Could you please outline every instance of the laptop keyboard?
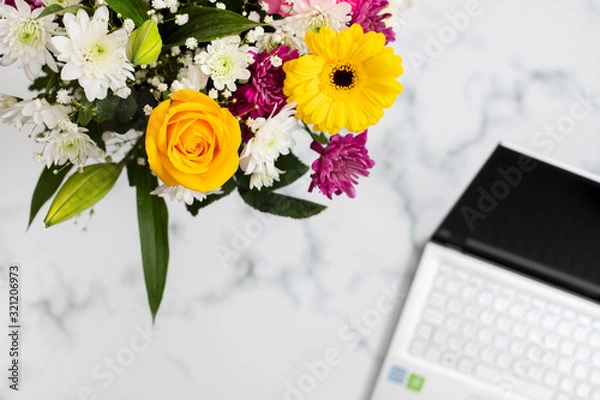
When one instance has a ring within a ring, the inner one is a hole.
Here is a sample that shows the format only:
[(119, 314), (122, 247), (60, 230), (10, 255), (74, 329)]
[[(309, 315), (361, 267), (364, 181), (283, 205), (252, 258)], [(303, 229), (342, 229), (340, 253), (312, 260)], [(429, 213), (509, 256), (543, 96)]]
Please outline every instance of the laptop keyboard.
[(600, 400), (600, 316), (587, 314), (562, 304), (555, 298), (543, 298), (509, 284), (503, 284), (466, 269), (445, 264), (440, 269), (434, 280), (433, 286), (409, 347), (410, 354), (446, 369), (471, 377), (487, 385), (491, 385), (508, 394), (513, 393), (533, 400)]

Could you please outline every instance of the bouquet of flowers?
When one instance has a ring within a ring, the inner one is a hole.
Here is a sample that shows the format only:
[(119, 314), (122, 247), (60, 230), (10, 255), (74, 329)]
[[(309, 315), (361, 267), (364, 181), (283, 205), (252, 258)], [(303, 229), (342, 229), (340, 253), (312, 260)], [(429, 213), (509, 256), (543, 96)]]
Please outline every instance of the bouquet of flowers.
[(47, 227), (68, 220), (93, 206), (107, 194), (125, 169), (130, 185), (136, 188), (138, 220), (145, 282), (152, 316), (156, 316), (164, 292), (169, 256), (167, 207), (164, 199), (183, 202), (194, 217), (200, 209), (236, 190), (245, 203), (263, 212), (296, 218), (311, 217), (326, 207), (276, 192), (308, 173), (310, 168), (291, 152), (299, 135), (310, 135), (315, 153), (308, 192), (317, 189), (329, 198), (343, 193), (354, 198), (359, 176), (367, 176), (374, 163), (365, 147), (368, 128), (376, 124), (403, 89), (397, 80), (402, 72), (401, 60), (387, 44), (395, 39), (387, 0), (91, 0), (0, 0), (0, 65), (17, 64), (32, 82), (29, 89), (38, 94), (28, 100), (5, 95), (0, 96), (0, 119), (19, 128), (31, 125), (31, 137), (41, 146), (36, 158), (45, 165), (33, 194), (29, 225), (46, 202), (52, 200), (44, 220)]

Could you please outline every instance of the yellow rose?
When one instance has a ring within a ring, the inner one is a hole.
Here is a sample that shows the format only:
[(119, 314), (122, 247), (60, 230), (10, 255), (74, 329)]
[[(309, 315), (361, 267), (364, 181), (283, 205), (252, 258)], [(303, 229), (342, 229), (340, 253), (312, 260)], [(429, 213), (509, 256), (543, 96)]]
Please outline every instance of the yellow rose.
[(150, 169), (167, 185), (174, 186), (181, 185), (189, 189), (201, 192), (208, 192), (220, 188), (236, 171), (239, 165), (238, 151), (241, 141), (241, 134), (238, 121), (228, 110), (219, 106), (214, 100), (203, 94), (193, 90), (181, 90), (171, 94), (170, 99), (159, 104), (151, 113), (146, 133), (146, 148)]

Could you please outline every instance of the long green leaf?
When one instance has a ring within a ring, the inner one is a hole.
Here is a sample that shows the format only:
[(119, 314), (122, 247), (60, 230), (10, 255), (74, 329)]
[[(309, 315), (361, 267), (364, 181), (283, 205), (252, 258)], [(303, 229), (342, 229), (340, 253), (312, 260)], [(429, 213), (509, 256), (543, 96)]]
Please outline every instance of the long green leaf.
[(84, 167), (83, 172), (77, 172), (70, 176), (64, 184), (59, 190), (44, 221), (47, 227), (54, 225), (67, 220), (93, 206), (105, 196), (115, 184), (123, 167), (113, 163), (107, 164), (97, 164)]
[[(61, 167), (44, 168), (41, 174), (33, 193), (30, 210), (30, 216), (28, 226), (28, 228), (41, 208), (52, 196), (57, 191), (67, 174), (71, 169), (73, 165), (69, 164)], [(57, 174), (53, 172), (57, 170)]]
[(208, 42), (221, 37), (236, 35), (253, 28), (262, 25), (231, 11), (199, 6), (191, 6), (183, 9), (180, 13), (185, 13), (189, 15), (189, 20), (184, 26), (179, 26), (172, 22), (165, 25), (163, 36), (163, 42), (168, 46), (178, 46), (183, 45), (188, 38), (193, 37), (199, 42)]
[(168, 230), (168, 211), (163, 198), (150, 194), (158, 185), (157, 179), (147, 167), (138, 166), (134, 169), (137, 198), (137, 205), (138, 221), (144, 274), (148, 299), (153, 320), (156, 316), (162, 299), (165, 286), (168, 267), (169, 255)]
[(249, 190), (240, 188), (239, 192), (244, 201), (255, 209), (277, 215), (301, 219), (311, 217), (323, 211), (326, 207), (322, 205), (308, 201), (275, 193), (268, 191)]
[(106, 0), (106, 2), (111, 9), (120, 14), (123, 19), (129, 18), (132, 19), (137, 27), (141, 26), (145, 20), (147, 20), (149, 17), (147, 13), (150, 9), (149, 5), (143, 0)]

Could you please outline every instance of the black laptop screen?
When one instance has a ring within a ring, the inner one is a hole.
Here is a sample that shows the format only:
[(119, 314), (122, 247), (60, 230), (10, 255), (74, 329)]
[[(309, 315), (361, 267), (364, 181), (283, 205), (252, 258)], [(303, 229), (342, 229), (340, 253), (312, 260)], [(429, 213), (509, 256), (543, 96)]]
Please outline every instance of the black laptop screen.
[(490, 157), (433, 236), (435, 240), (453, 245), (465, 251), (578, 292), (584, 295), (600, 300), (600, 187), (599, 183), (538, 160), (530, 158), (510, 149), (499, 146)]

